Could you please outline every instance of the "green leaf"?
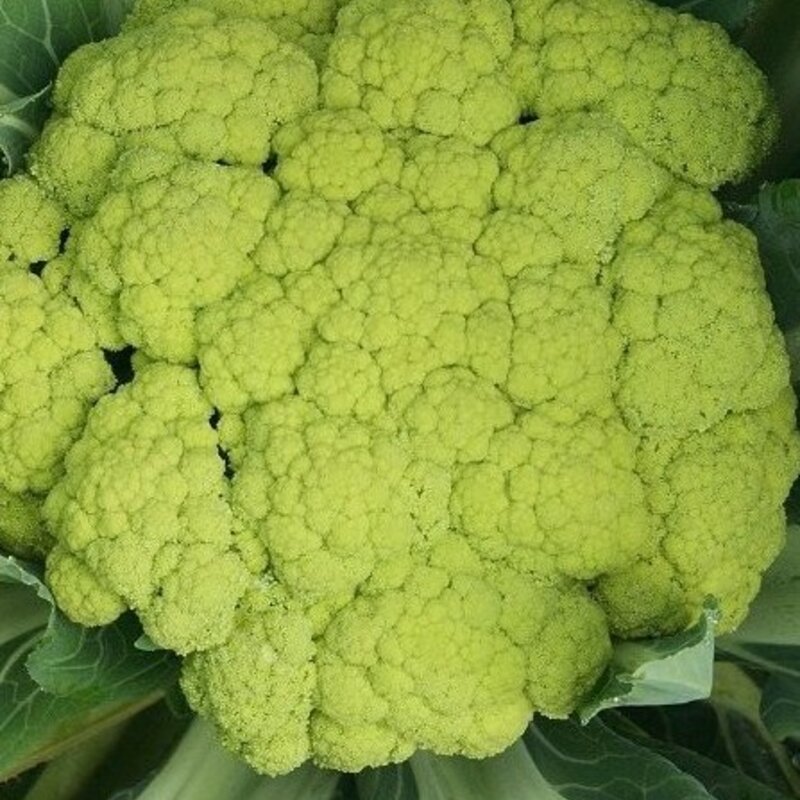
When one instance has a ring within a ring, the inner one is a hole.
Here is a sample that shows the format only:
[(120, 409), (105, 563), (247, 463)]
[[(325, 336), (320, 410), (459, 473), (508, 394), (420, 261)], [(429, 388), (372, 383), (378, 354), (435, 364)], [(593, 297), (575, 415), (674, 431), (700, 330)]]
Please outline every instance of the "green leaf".
[(139, 650), (149, 652), (153, 652), (164, 649), (158, 645), (146, 634), (142, 633), (137, 639), (134, 646)]
[(658, 754), (617, 734), (598, 719), (582, 727), (577, 721), (555, 721), (538, 718), (524, 735), (526, 746), (541, 773), (559, 795), (567, 800), (713, 800), (701, 783)]
[[(490, 758), (478, 760), (456, 757), (442, 757), (420, 752), (412, 756), (409, 762), (416, 782), (419, 800), (486, 800), (490, 798), (514, 798), (518, 800), (563, 800), (564, 796), (552, 787), (539, 770), (523, 741), (519, 740), (500, 755)], [(374, 795), (374, 800), (383, 800), (381, 795)]]
[(761, 714), (761, 689), (749, 673), (736, 664), (722, 662), (717, 664), (715, 672), (715, 683), (711, 703), (718, 720), (719, 736), (732, 763), (744, 773), (750, 775), (764, 783), (782, 791), (800, 793), (800, 775), (795, 770), (784, 747), (773, 737), (763, 721)]
[(11, 557), (0, 557), (0, 782), (40, 762), (50, 758), (103, 728), (130, 716), (158, 699), (176, 681), (178, 662), (174, 656), (164, 653), (150, 654), (136, 651), (133, 644), (140, 632), (132, 617), (126, 617), (113, 625), (102, 628), (86, 629), (67, 620), (54, 606), (52, 597), (33, 567)]
[(336, 790), (331, 800), (362, 800), (357, 788), (356, 777), (352, 774), (348, 773), (341, 776), (337, 784)]
[(721, 25), (732, 33), (741, 29), (753, 15), (759, 4), (759, 0), (656, 0), (661, 5), (671, 7), (682, 13), (689, 13), (699, 18), (715, 22)]
[(749, 666), (770, 674), (784, 675), (796, 679), (800, 679), (800, 650), (796, 647), (787, 647), (783, 645), (741, 640), (733, 636), (725, 640), (724, 647), (720, 647), (719, 654), (721, 658), (732, 658), (737, 661), (745, 663)]
[(800, 525), (790, 525), (787, 531), (786, 542), (779, 556), (764, 576), (759, 594), (752, 605), (747, 618), (734, 634), (729, 637), (720, 637), (720, 641), (724, 646), (728, 639), (754, 641), (784, 645), (788, 647), (800, 647), (800, 568)]
[(35, 139), (49, 112), (48, 97), (59, 66), (67, 55), (82, 44), (104, 38), (117, 32), (121, 23), (133, 4), (133, 0), (4, 0), (0, 5), (0, 178), (12, 173), (22, 166), (24, 154)]
[(307, 763), (286, 776), (271, 778), (257, 774), (236, 756), (222, 748), (210, 724), (197, 718), (191, 725), (170, 757), (152, 779), (140, 785), (115, 793), (110, 800), (223, 800), (333, 800), (340, 777), (338, 773), (319, 769)]
[(778, 740), (783, 740), (791, 738), (800, 740), (800, 679), (777, 675), (769, 679), (763, 689), (761, 701), (761, 715), (764, 723), (771, 734)]
[[(163, 700), (150, 706), (120, 725), (115, 736), (115, 729), (106, 729), (51, 761), (39, 772), (39, 776), (31, 792), (39, 792), (41, 800), (50, 800), (50, 795), (61, 800), (106, 800), (115, 793), (150, 778), (163, 764), (185, 733), (193, 718), (176, 718)], [(104, 742), (108, 745), (105, 757), (100, 751)], [(23, 800), (38, 800), (35, 793)], [(93, 767), (95, 756), (99, 759)]]
[(45, 585), (41, 576), (41, 572), (38, 566), (12, 556), (5, 556), (0, 553), (0, 584), (18, 585), (22, 587), (29, 587), (38, 598), (45, 601), (48, 605), (53, 606), (53, 599), (49, 590)]
[(30, 790), (25, 796), (24, 800), (76, 800), (87, 795), (83, 792), (92, 774), (110, 754), (121, 736), (128, 721), (126, 720), (112, 728), (105, 729), (51, 761), (47, 764)]
[(604, 675), (578, 710), (580, 718), (586, 722), (605, 709), (627, 706), (646, 706), (684, 703), (707, 697), (711, 691), (713, 675), (715, 609), (707, 608), (697, 623), (689, 629), (672, 636), (653, 639), (622, 641), (615, 643), (612, 661)]
[(716, 641), (720, 655), (731, 657), (771, 674), (778, 674), (800, 681), (800, 573), (800, 527), (792, 524), (788, 529), (786, 545), (776, 561), (765, 574), (760, 592), (753, 604), (745, 621), (735, 632), (721, 637)]
[[(799, 791), (798, 776), (784, 747), (771, 734), (762, 721), (759, 709), (761, 694), (760, 685), (744, 670), (729, 661), (716, 664), (714, 690), (710, 700), (680, 706), (625, 710), (625, 715), (650, 736), (679, 747), (732, 769), (741, 777), (741, 783), (746, 784), (748, 778), (760, 785), (762, 795), (766, 789), (788, 796)], [(690, 764), (676, 759), (676, 764), (690, 772)]]
[[(576, 719), (555, 721), (537, 718), (520, 740), (498, 756), (481, 760), (436, 756), (422, 752), (414, 754), (407, 763), (363, 772), (357, 778), (359, 800), (493, 800), (503, 798), (518, 800), (714, 800), (698, 781), (661, 756), (617, 734), (597, 719), (583, 727)], [(774, 796), (765, 796), (761, 800), (780, 800)]]
[(357, 789), (360, 800), (419, 800), (419, 795), (414, 774), (408, 761), (376, 769), (368, 769), (363, 771), (356, 776)]
[(424, 752), (416, 752), (407, 762), (364, 771), (355, 777), (359, 800), (492, 800), (496, 798), (513, 798), (517, 800), (564, 800), (564, 796), (554, 789), (543, 776), (522, 740), (519, 740), (500, 755), (484, 759), (439, 756)]
[[(743, 773), (729, 764), (721, 762), (691, 747), (656, 737), (648, 733), (627, 716), (630, 712), (612, 712), (603, 715), (603, 722), (617, 733), (647, 749), (666, 758), (682, 771), (695, 777), (716, 800), (787, 800), (787, 795), (774, 789)], [(701, 731), (697, 731), (698, 736), (703, 735)]]
[[(720, 702), (722, 695), (716, 689), (714, 700), (718, 713), (726, 719), (724, 729), (735, 764), (738, 759), (752, 775), (759, 769), (766, 779), (773, 775), (790, 786), (800, 797), (800, 775), (792, 765), (779, 740), (797, 735), (800, 728), (798, 699), (800, 695), (800, 579), (800, 527), (792, 524), (788, 529), (786, 546), (779, 557), (765, 575), (760, 593), (751, 607), (748, 617), (737, 631), (719, 638), (717, 645), (720, 658), (733, 659), (767, 676), (763, 691), (750, 691), (748, 704), (743, 702), (746, 692), (727, 692), (727, 698), (737, 697), (737, 704)], [(733, 666), (720, 663), (718, 670)]]
[[(800, 91), (800, 4), (795, 0), (760, 0), (756, 13), (737, 39), (738, 43), (747, 50), (767, 77), (777, 101), (782, 123), (778, 140), (768, 157), (748, 185), (754, 190), (766, 181), (777, 182), (789, 177), (800, 178)], [(724, 5), (727, 0), (718, 0), (720, 5)]]
[(6, 177), (21, 168), (24, 155), (39, 133), (49, 113), (48, 99), (51, 87), (50, 82), (35, 93), (21, 98), (17, 98), (0, 105), (0, 178)]
[[(170, 653), (162, 650), (153, 654), (138, 650), (133, 644), (141, 629), (133, 615), (126, 615), (113, 625), (91, 629), (71, 624), (61, 613), (56, 613), (48, 629), (38, 646), (27, 659), (27, 668), (32, 678), (44, 689), (52, 694), (64, 696), (97, 691), (99, 686), (112, 688), (118, 685), (140, 683), (146, 686), (152, 683), (152, 674), (160, 675), (166, 666), (171, 666), (176, 673), (177, 662)], [(160, 678), (156, 684), (162, 686)]]
[(762, 263), (764, 267), (768, 290), (772, 299), (778, 324), (787, 333), (800, 326), (800, 180), (788, 180), (775, 184), (769, 184), (763, 187), (751, 202), (742, 204), (731, 203), (726, 206), (727, 212), (737, 220), (749, 226), (757, 236)]
[(38, 636), (38, 632), (44, 628), (49, 617), (50, 609), (48, 605), (35, 597), (27, 587), (19, 585), (11, 585), (0, 582), (0, 647), (4, 648), (24, 640), (26, 636)]

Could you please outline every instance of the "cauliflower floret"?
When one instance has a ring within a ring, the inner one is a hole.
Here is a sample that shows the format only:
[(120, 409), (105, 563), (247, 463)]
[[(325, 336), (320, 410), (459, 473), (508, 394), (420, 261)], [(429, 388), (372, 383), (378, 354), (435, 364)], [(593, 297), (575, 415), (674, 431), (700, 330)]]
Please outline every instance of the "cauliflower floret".
[(107, 624), (127, 607), (135, 608), (149, 636), (159, 645), (184, 654), (225, 641), (234, 623), (234, 609), (248, 582), (248, 573), (233, 546), (231, 510), (228, 506), (223, 463), (217, 452), (217, 437), (209, 422), (212, 411), (189, 369), (157, 363), (142, 369), (135, 382), (102, 399), (92, 410), (83, 435), (66, 458), (66, 475), (49, 495), (44, 510), (49, 525), (59, 532), (57, 545), (48, 556), (48, 581), (60, 606), (74, 619), (88, 625)]
[(607, 258), (606, 252), (627, 222), (640, 218), (669, 186), (670, 177), (633, 144), (621, 128), (603, 116), (577, 113), (560, 115), (531, 125), (513, 127), (496, 136), (491, 145), (500, 160), (502, 171), (494, 186), (494, 197), (497, 208), (526, 212), (560, 233), (564, 257), (578, 260)]
[(195, 317), (198, 310), (229, 295), (253, 270), (251, 256), (263, 234), (264, 218), (277, 198), (277, 186), (257, 170), (241, 167), (226, 167), (183, 160), (155, 150), (129, 150), (115, 168), (115, 189), (106, 194), (94, 215), (77, 229), (70, 249), (69, 291), (84, 309), (104, 347), (117, 348), (128, 342), (152, 357), (186, 364), (196, 357)]
[(767, 406), (790, 380), (781, 334), (772, 326), (773, 310), (766, 294), (754, 236), (738, 225), (722, 220), (719, 206), (705, 193), (683, 187), (655, 206), (644, 219), (630, 226), (621, 237), (608, 276), (615, 289), (614, 320), (625, 344), (625, 354), (619, 361), (617, 398), (630, 428), (649, 434), (653, 429), (678, 435), (708, 428), (731, 412)]
[[(400, 581), (409, 569), (408, 558), (413, 541), (428, 534), (419, 522), (430, 518), (416, 512), (423, 489), (412, 455), (389, 430), (381, 430), (347, 417), (327, 417), (307, 402), (286, 400), (263, 406), (245, 414), (247, 451), (240, 463), (235, 463), (237, 474), (232, 500), (243, 525), (260, 541), (269, 557), (271, 570), (291, 595), (302, 602), (317, 631), (323, 630), (335, 612), (352, 600), (359, 585), (368, 582)], [(321, 584), (317, 575), (327, 576)]]
[[(653, 551), (656, 542), (654, 526), (649, 518), (645, 490), (636, 471), (636, 441), (616, 418), (583, 417), (580, 421), (561, 421), (551, 414), (524, 414), (515, 425), (506, 426), (492, 437), (486, 458), (465, 465), (457, 471), (451, 501), (451, 515), (469, 542), (489, 559), (507, 561), (538, 575), (561, 575), (589, 581), (628, 564), (632, 559)], [(591, 530), (614, 532), (614, 537), (586, 535)]]
[(0, 546), (20, 557), (34, 559), (42, 557), (53, 547), (53, 541), (43, 522), (41, 511), (42, 497), (28, 493), (21, 494), (9, 491), (0, 484)]
[(32, 265), (50, 260), (58, 254), (61, 234), (67, 225), (64, 212), (35, 181), (24, 175), (0, 182), (0, 275), (12, 268), (26, 269)]
[(82, 429), (90, 405), (113, 386), (113, 378), (87, 322), (76, 307), (63, 297), (50, 297), (38, 277), (21, 271), (0, 273), (0, 454), (0, 484), (13, 491), (43, 492), (49, 489), (61, 473), (61, 460)]
[(795, 396), (789, 389), (782, 389), (768, 405), (742, 413), (730, 414), (705, 430), (681, 438), (658, 436), (641, 441), (637, 462), (659, 530), (660, 552), (635, 559), (628, 567), (610, 572), (599, 580), (598, 591), (613, 630), (623, 636), (651, 635), (663, 629), (679, 629), (695, 617), (696, 611), (708, 597), (715, 597), (723, 614), (723, 629), (734, 629), (745, 617), (749, 603), (758, 589), (761, 574), (774, 559), (785, 541), (786, 529), (783, 500), (798, 467), (797, 438), (786, 434), (794, 425)]
[(313, 755), (308, 729), (308, 718), (313, 711), (317, 674), (315, 662), (316, 647), (311, 626), (302, 606), (293, 601), (276, 584), (249, 591), (239, 604), (232, 632), (224, 644), (206, 651), (193, 653), (184, 662), (182, 686), (191, 704), (202, 713), (215, 719), (225, 732), (225, 741), (259, 769), (270, 774), (284, 773)]
[(499, 390), (464, 367), (452, 367), (429, 372), (421, 386), (393, 394), (391, 409), (399, 415), (409, 436), (411, 445), (421, 458), (450, 468), (457, 463), (482, 462), (488, 457), (490, 442), (495, 431), (511, 424), (514, 419), (514, 407)]
[[(30, 170), (40, 186), (62, 203), (71, 216), (81, 217), (89, 215), (108, 191), (111, 172), (120, 152), (120, 144), (116, 136), (67, 116), (53, 115), (29, 155)], [(89, 153), (91, 157), (79, 157)]]
[[(418, 551), (410, 578), (399, 588), (367, 587), (334, 617), (321, 636), (314, 640), (303, 615), (285, 601), (276, 600), (274, 588), (263, 589), (243, 610), (235, 633), (224, 645), (189, 657), (181, 681), (192, 703), (223, 723), (222, 739), (264, 772), (281, 771), (310, 756), (336, 769), (353, 770), (364, 764), (405, 759), (419, 747), (476, 756), (500, 748), (523, 732), (529, 718), (529, 697), (550, 714), (562, 715), (570, 709), (573, 699), (588, 688), (599, 666), (609, 657), (610, 645), (600, 611), (580, 584), (538, 582), (510, 568), (486, 565), (462, 540), (447, 534), (425, 553)], [(255, 686), (263, 700), (255, 714), (250, 700)], [(546, 642), (546, 649), (531, 648), (534, 642)], [(271, 658), (256, 658), (253, 654), (267, 651)]]
[(324, 62), (334, 24), (336, 12), (346, 0), (139, 0), (125, 22), (125, 29), (148, 26), (159, 22), (162, 15), (181, 9), (200, 7), (214, 12), (222, 18), (253, 18), (264, 22), (284, 40), (302, 47), (319, 63)]
[(198, 353), (201, 381), (210, 400), (221, 411), (243, 411), (249, 406), (282, 396), (294, 388), (292, 374), (304, 363), (311, 333), (311, 321), (305, 313), (285, 297), (280, 283), (270, 276), (259, 275), (243, 285), (228, 299), (214, 304), (200, 313), (196, 327), (199, 343)]
[(49, 545), (50, 537), (42, 528), (38, 510), (44, 495), (62, 475), (64, 455), (81, 433), (91, 404), (109, 390), (114, 382), (111, 371), (98, 347), (90, 326), (79, 310), (64, 296), (50, 296), (39, 278), (20, 269), (0, 271), (0, 509), (0, 539), (7, 548), (21, 555), (40, 553)]
[(344, 246), (335, 250), (326, 262), (342, 298), (323, 315), (318, 324), (319, 335), (328, 342), (358, 345), (372, 354), (381, 371), (383, 390), (390, 393), (406, 386), (419, 384), (430, 371), (440, 367), (459, 363), (469, 356), (475, 337), (469, 335), (467, 320), (487, 302), (506, 300), (508, 290), (497, 263), (473, 253), (469, 247), (455, 240), (429, 235), (412, 235), (402, 232), (373, 244)]
[(283, 128), (275, 139), (275, 148), (280, 160), (274, 176), (286, 191), (303, 190), (333, 201), (352, 201), (379, 183), (397, 184), (402, 160), (402, 151), (385, 137), (380, 129), (361, 111), (334, 112), (325, 110), (313, 113)]
[(456, 135), (477, 144), (485, 144), (493, 135), (517, 119), (520, 107), (509, 78), (502, 68), (512, 49), (513, 29), (510, 8), (504, 0), (445, 0), (433, 4), (420, 0), (352, 0), (341, 10), (322, 79), (323, 102), (332, 109), (362, 108), (384, 129), (409, 128), (444, 136)]
[(106, 186), (116, 187), (116, 180), (106, 180), (120, 147), (136, 146), (163, 149), (206, 161), (258, 166), (268, 160), (273, 135), (281, 125), (316, 106), (318, 80), (315, 65), (301, 49), (281, 40), (269, 26), (251, 19), (220, 18), (208, 11), (192, 8), (185, 13), (166, 14), (155, 24), (135, 28), (123, 36), (83, 47), (64, 62), (54, 92), (57, 125), (46, 128), (43, 139), (34, 150), (32, 170), (46, 188), (51, 189), (74, 214), (86, 215), (102, 197)]
[(764, 76), (755, 69), (745, 52), (732, 49), (723, 28), (699, 21), (686, 14), (678, 15), (641, 0), (509, 0), (514, 16), (517, 39), (509, 70), (527, 108), (545, 118), (565, 111), (599, 109), (622, 124), (633, 140), (659, 163), (693, 183), (713, 187), (742, 177), (767, 152), (779, 123)]

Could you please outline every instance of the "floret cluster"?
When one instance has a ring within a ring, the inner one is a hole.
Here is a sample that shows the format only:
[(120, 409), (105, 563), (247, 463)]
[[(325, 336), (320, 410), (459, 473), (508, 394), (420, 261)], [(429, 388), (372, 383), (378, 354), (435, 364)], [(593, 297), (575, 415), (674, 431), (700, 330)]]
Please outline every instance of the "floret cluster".
[[(511, 744), (535, 712), (562, 717), (573, 710), (609, 661), (611, 638), (670, 633), (694, 621), (710, 595), (729, 629), (741, 620), (786, 532), (782, 502), (800, 463), (787, 361), (751, 234), (724, 218), (710, 190), (747, 173), (770, 145), (776, 122), (764, 79), (717, 27), (634, 0), (141, 0), (120, 37), (80, 49), (64, 64), (55, 91), (55, 113), (31, 156), (29, 174), (0, 184), (0, 531), (7, 548), (46, 556), (48, 582), (61, 608), (76, 622), (100, 626), (133, 609), (153, 643), (184, 656), (182, 685), (192, 706), (214, 721), (224, 742), (264, 773), (286, 772), (307, 759), (346, 771), (406, 758), (417, 749), (484, 757)], [(118, 366), (132, 353), (132, 381)]]

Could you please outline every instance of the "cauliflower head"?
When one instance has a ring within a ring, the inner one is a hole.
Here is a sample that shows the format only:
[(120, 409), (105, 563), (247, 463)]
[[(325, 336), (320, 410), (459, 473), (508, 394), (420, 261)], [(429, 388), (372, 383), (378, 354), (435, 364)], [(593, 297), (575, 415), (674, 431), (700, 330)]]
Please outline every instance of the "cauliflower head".
[(785, 536), (783, 501), (800, 465), (788, 366), (751, 234), (724, 218), (710, 190), (744, 175), (768, 148), (777, 125), (765, 79), (717, 27), (635, 0), (292, 0), (140, 0), (121, 36), (77, 50), (59, 73), (53, 116), (30, 157), (29, 174), (0, 184), (0, 532), (6, 548), (46, 555), (47, 581), (65, 614), (86, 625), (101, 625), (132, 609), (152, 641), (183, 656), (182, 684), (191, 705), (214, 722), (224, 743), (263, 773), (283, 773), (308, 760), (345, 771), (402, 760), (418, 749), (479, 757), (503, 750), (536, 712), (558, 717), (573, 711), (610, 660), (611, 638), (673, 633), (694, 621), (710, 596), (719, 606), (723, 630), (738, 625)]

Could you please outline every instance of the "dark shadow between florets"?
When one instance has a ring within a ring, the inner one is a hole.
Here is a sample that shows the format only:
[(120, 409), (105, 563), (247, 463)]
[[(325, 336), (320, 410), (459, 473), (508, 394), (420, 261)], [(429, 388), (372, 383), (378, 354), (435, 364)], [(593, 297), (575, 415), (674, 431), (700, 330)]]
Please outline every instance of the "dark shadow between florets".
[(134, 375), (134, 369), (132, 360), (136, 350), (131, 346), (127, 346), (122, 349), (117, 351), (104, 349), (103, 352), (105, 360), (111, 367), (116, 383), (113, 391), (116, 392), (120, 387), (133, 381)]
[(261, 168), (263, 173), (268, 176), (272, 176), (274, 173), (277, 166), (278, 161), (278, 157), (276, 153), (270, 153), (266, 160), (262, 163)]
[[(218, 456), (224, 463), (224, 475), (226, 479), (231, 480), (235, 474), (230, 455), (222, 446), (218, 444), (217, 449)], [(215, 407), (209, 419), (209, 423), (214, 430), (218, 430), (221, 419), (221, 412)]]

